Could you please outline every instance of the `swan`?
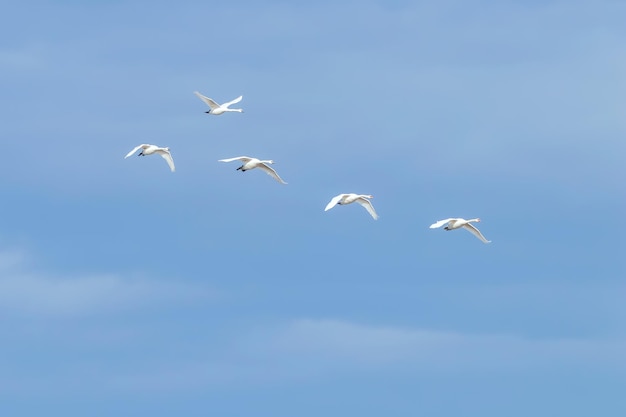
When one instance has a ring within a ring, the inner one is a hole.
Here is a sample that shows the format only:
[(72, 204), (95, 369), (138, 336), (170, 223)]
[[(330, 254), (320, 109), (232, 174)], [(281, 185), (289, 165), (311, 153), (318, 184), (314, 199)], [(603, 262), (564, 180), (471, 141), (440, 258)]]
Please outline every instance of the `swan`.
[(125, 157), (125, 159), (134, 154), (137, 150), (141, 149), (141, 152), (136, 156), (144, 156), (151, 155), (155, 153), (159, 154), (165, 159), (169, 166), (172, 172), (175, 172), (175, 167), (174, 162), (170, 152), (169, 147), (162, 148), (155, 145), (145, 144), (141, 144), (136, 147), (128, 153)]
[(216, 115), (220, 115), (226, 112), (238, 112), (242, 113), (244, 111), (241, 109), (230, 109), (229, 106), (237, 103), (242, 100), (243, 96), (239, 96), (233, 100), (220, 105), (210, 98), (203, 95), (196, 91), (194, 94), (207, 104), (211, 109), (205, 113)]
[(490, 243), (491, 241), (487, 240), (477, 228), (470, 223), (475, 222), (480, 222), (481, 220), (477, 218), (466, 220), (462, 218), (449, 218), (442, 220), (438, 221), (429, 226), (430, 229), (438, 228), (442, 226), (447, 223), (447, 225), (444, 229), (448, 231), (456, 229), (463, 227), (470, 232), (484, 243)]
[(267, 164), (274, 164), (274, 160), (258, 160), (260, 159), (244, 156), (240, 156), (238, 157), (218, 160), (218, 162), (231, 162), (237, 160), (242, 161), (243, 165), (237, 168), (236, 170), (240, 170), (243, 172), (256, 168), (260, 168), (279, 182), (283, 184), (287, 184), (277, 173), (277, 172)]
[(374, 197), (371, 195), (362, 195), (351, 193), (346, 194), (340, 194), (332, 198), (325, 208), (325, 212), (329, 210), (338, 204), (341, 205), (345, 205), (350, 204), (356, 202), (363, 206), (374, 219), (377, 220), (379, 216), (377, 214), (374, 208), (369, 199)]

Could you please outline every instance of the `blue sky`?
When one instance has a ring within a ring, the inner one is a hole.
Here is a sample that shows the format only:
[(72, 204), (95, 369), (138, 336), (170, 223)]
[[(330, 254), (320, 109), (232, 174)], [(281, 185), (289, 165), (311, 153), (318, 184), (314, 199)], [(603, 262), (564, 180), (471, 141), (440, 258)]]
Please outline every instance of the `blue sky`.
[[(626, 294), (624, 160), (626, 140), (626, 5), (617, 1), (448, 1), (438, 2), (378, 1), (294, 2), (124, 2), (28, 1), (5, 5), (0, 21), (1, 134), (4, 154), (0, 182), (4, 202), (0, 238), (0, 414), (14, 416), (287, 416), (590, 416), (623, 416), (626, 412)], [(257, 171), (242, 174), (216, 160), (239, 155), (273, 159), (286, 187)], [(481, 217), (480, 230), (494, 242), (486, 246), (464, 231), (428, 230), (430, 223), (445, 217)], [(322, 210), (333, 195), (346, 192), (370, 194), (381, 219), (375, 221), (358, 205)], [(159, 157), (122, 159), (140, 142), (170, 147), (178, 170), (173, 175)], [(221, 102), (243, 95), (244, 114), (205, 115), (206, 106), (192, 94), (196, 90)]]

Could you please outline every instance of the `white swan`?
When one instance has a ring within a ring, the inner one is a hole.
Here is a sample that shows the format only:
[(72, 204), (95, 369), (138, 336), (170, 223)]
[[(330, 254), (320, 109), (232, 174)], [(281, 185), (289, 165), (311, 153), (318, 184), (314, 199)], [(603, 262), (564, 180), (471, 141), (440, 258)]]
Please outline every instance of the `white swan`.
[(151, 155), (155, 153), (159, 154), (165, 159), (173, 173), (175, 171), (175, 167), (174, 162), (168, 147), (163, 148), (155, 145), (145, 144), (141, 144), (136, 147), (128, 153), (125, 157), (125, 159), (134, 154), (137, 150), (142, 149), (138, 156), (144, 156)]
[(362, 195), (351, 193), (346, 194), (340, 194), (332, 198), (325, 208), (325, 212), (329, 210), (338, 204), (341, 205), (345, 205), (350, 204), (356, 202), (363, 206), (374, 219), (377, 220), (379, 216), (377, 214), (372, 204), (368, 199), (374, 198), (372, 195)]
[(463, 227), (474, 235), (484, 243), (490, 243), (491, 241), (487, 240), (477, 228), (470, 223), (475, 222), (480, 222), (481, 220), (477, 218), (466, 220), (462, 218), (449, 218), (447, 219), (441, 220), (429, 226), (430, 229), (438, 228), (442, 226), (447, 223), (447, 225), (444, 229), (448, 231), (456, 229)]
[(274, 160), (258, 160), (260, 159), (244, 156), (218, 160), (220, 162), (231, 162), (237, 160), (243, 161), (243, 165), (237, 168), (237, 170), (241, 170), (243, 172), (256, 168), (260, 168), (279, 182), (283, 184), (287, 184), (277, 173), (277, 172), (267, 164), (274, 164)]
[(194, 94), (207, 104), (211, 109), (205, 113), (216, 115), (220, 115), (226, 112), (238, 112), (242, 113), (244, 111), (241, 109), (230, 109), (229, 106), (237, 103), (242, 100), (243, 96), (240, 96), (233, 100), (220, 105), (210, 98), (203, 95), (196, 91)]

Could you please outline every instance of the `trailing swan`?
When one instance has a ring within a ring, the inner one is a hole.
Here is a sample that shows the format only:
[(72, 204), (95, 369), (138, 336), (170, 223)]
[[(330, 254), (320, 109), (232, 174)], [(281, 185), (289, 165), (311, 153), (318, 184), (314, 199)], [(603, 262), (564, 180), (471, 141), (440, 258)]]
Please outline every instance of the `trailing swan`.
[(438, 228), (442, 226), (447, 223), (447, 225), (444, 229), (447, 231), (454, 230), (462, 227), (470, 232), (484, 243), (490, 243), (491, 241), (487, 240), (477, 228), (470, 223), (475, 222), (480, 222), (481, 220), (477, 218), (466, 220), (462, 218), (449, 218), (447, 219), (441, 220), (429, 226), (431, 229)]

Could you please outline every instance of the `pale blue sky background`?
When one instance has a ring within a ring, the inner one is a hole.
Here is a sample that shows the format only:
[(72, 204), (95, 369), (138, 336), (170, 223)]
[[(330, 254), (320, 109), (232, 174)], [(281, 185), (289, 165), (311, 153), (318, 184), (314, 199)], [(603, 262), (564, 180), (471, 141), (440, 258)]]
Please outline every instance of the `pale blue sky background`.
[[(125, 2), (31, 1), (6, 3), (0, 16), (1, 136), (4, 156), (0, 177), (3, 200), (0, 234), (0, 416), (264, 416), (271, 417), (348, 416), (626, 416), (626, 294), (624, 158), (626, 150), (626, 3), (618, 1), (384, 1), (239, 2)], [(259, 171), (242, 174), (216, 160), (243, 154), (271, 159), (288, 185), (283, 187)], [(468, 233), (427, 229), (434, 220), (455, 216), (483, 218), (479, 228), (493, 243), (486, 246)], [(322, 211), (332, 196), (344, 192), (371, 193), (381, 219), (374, 221), (356, 205)], [(208, 117), (195, 89), (221, 102), (242, 94), (245, 113)], [(160, 157), (122, 159), (140, 142), (170, 147), (178, 169), (173, 175)]]

